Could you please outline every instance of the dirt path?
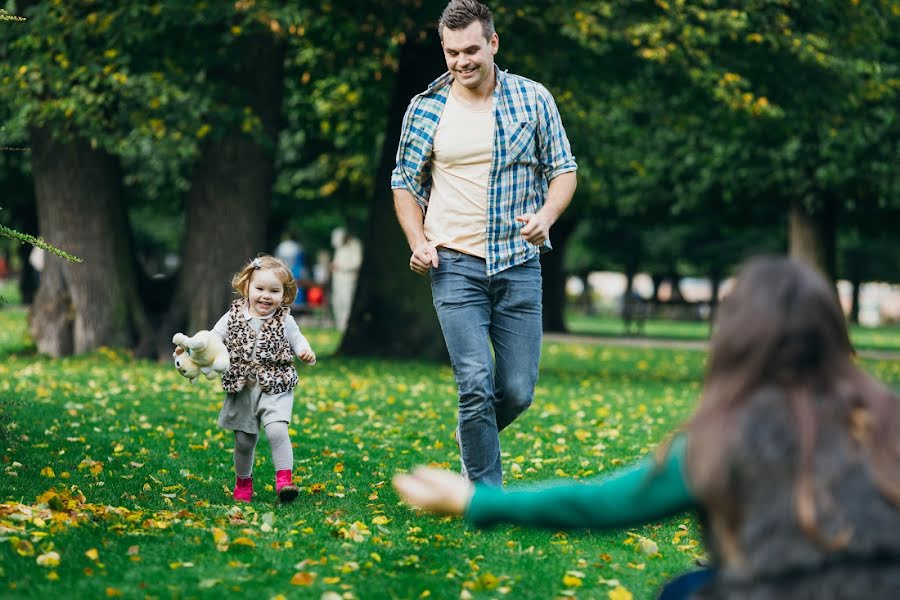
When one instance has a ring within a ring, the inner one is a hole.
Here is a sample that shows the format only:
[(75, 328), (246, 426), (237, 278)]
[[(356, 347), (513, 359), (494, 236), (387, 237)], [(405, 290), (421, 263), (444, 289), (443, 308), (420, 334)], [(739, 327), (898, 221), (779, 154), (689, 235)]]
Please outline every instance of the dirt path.
[[(662, 348), (706, 351), (708, 347), (708, 341), (702, 340), (680, 340), (637, 337), (616, 337), (583, 335), (579, 334), (544, 333), (544, 341), (591, 344), (643, 348)], [(857, 353), (863, 358), (879, 360), (900, 360), (900, 352), (892, 351), (862, 350)]]

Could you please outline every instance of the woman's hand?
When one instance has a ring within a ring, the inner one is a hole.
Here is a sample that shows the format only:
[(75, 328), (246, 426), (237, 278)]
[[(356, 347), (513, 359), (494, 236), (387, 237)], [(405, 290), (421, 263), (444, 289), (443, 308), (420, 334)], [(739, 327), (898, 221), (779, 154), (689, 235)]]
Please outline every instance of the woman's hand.
[(310, 349), (304, 349), (297, 355), (299, 359), (303, 362), (307, 364), (315, 364), (316, 360), (316, 356), (314, 352)]
[(459, 475), (449, 471), (424, 467), (417, 467), (411, 474), (396, 474), (393, 479), (393, 485), (403, 501), (412, 506), (432, 513), (454, 515), (464, 515), (474, 493), (474, 486), (471, 482)]

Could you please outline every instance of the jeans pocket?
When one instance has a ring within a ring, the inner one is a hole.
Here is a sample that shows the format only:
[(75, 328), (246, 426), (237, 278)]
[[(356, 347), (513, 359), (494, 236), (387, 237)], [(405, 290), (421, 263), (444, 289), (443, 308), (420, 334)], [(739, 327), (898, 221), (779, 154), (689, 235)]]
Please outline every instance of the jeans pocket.
[(458, 261), (462, 252), (446, 248), (437, 248), (439, 262), (442, 263), (446, 261), (448, 263), (452, 263)]

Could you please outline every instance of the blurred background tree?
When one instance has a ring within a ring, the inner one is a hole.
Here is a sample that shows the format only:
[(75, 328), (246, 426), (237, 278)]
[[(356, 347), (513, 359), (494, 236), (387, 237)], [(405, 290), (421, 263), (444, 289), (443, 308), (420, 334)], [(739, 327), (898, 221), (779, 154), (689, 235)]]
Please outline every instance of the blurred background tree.
[[(41, 351), (59, 356), (107, 345), (131, 347), (144, 356), (167, 356), (173, 331), (208, 328), (227, 306), (230, 275), (257, 252), (273, 248), (285, 232), (299, 235), (306, 248), (327, 248), (331, 230), (345, 225), (362, 237), (366, 251), (353, 308), (340, 352), (353, 355), (437, 357), (445, 355), (426, 282), (407, 271), (408, 249), (393, 214), (387, 175), (393, 165), (400, 120), (410, 98), (445, 69), (435, 28), (444, 0), (398, 0), (389, 9), (374, 0), (309, 4), (266, 0), (187, 4), (174, 0), (122, 5), (90, 1), (31, 0), (9, 3), (12, 14), (27, 17), (0, 26), (0, 122), (4, 152), (0, 153), (1, 225), (54, 241), (85, 262), (47, 260), (31, 305), (31, 330)], [(900, 6), (895, 0), (766, 1), (513, 0), (492, 6), (501, 43), (497, 65), (545, 84), (557, 99), (580, 169), (575, 201), (551, 233), (554, 251), (543, 256), (545, 330), (565, 329), (565, 277), (601, 268), (621, 270), (629, 283), (638, 272), (649, 272), (657, 283), (690, 275), (709, 277), (715, 289), (742, 257), (762, 251), (788, 251), (856, 284), (874, 277), (895, 280), (900, 198), (896, 158), (900, 152), (898, 45)], [(29, 280), (22, 274), (23, 295), (30, 300)]]

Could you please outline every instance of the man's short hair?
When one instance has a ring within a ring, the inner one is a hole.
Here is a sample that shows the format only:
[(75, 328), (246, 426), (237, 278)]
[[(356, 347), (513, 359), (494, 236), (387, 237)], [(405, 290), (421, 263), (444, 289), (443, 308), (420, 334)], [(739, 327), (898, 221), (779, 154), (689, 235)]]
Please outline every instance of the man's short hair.
[(476, 21), (481, 23), (484, 35), (487, 40), (491, 39), (495, 32), (492, 14), (488, 7), (475, 0), (450, 0), (442, 13), (438, 23), (439, 36), (443, 39), (443, 30), (446, 28), (454, 31), (464, 29)]

